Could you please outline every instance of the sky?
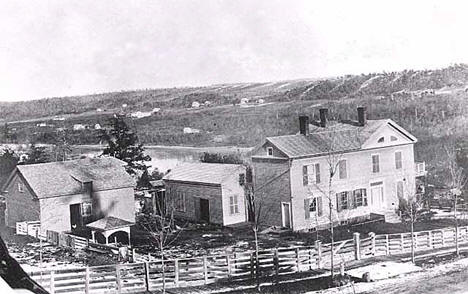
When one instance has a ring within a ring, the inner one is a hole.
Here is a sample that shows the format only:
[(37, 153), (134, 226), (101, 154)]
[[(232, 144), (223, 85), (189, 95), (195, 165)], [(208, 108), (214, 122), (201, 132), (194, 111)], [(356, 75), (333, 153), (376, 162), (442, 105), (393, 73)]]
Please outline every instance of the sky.
[(441, 68), (454, 63), (468, 62), (468, 5), (467, 1), (366, 1), (362, 0), (324, 1), (299, 1), (255, 0), (217, 1), (209, 0), (93, 1), (81, 0), (31, 1), (3, 0), (0, 7), (0, 101), (16, 101), (61, 96), (80, 95), (123, 90), (183, 86), (195, 86), (239, 82), (272, 81), (335, 76), (407, 69)]

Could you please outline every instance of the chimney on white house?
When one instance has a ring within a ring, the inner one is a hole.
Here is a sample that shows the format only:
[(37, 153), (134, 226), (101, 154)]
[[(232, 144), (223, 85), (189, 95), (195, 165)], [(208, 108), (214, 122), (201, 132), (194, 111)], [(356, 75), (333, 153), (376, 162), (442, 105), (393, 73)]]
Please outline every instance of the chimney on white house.
[(309, 135), (309, 117), (307, 116), (300, 116), (299, 118), (299, 122), (300, 134), (305, 135), (305, 136)]
[(365, 126), (367, 122), (367, 120), (366, 107), (359, 107), (357, 108), (358, 116), (358, 120), (359, 126)]
[(319, 108), (320, 122), (320, 126), (322, 127), (326, 127), (327, 124), (328, 110), (327, 108), (321, 108), (320, 110)]

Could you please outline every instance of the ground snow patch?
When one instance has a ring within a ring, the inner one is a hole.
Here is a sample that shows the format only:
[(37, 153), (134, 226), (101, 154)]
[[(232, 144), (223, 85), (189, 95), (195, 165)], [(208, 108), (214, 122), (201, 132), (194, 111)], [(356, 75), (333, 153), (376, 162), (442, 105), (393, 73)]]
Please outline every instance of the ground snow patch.
[(411, 263), (402, 263), (390, 261), (382, 262), (354, 269), (347, 271), (348, 275), (354, 276), (360, 278), (362, 277), (364, 273), (369, 272), (371, 280), (379, 280), (386, 279), (400, 275), (421, 270), (419, 266), (414, 265)]

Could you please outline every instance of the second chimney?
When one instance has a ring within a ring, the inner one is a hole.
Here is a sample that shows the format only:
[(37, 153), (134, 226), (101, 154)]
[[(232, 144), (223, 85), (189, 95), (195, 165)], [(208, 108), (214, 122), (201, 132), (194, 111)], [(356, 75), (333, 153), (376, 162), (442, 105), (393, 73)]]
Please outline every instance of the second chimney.
[(366, 125), (367, 120), (366, 113), (366, 108), (364, 107), (359, 107), (357, 108), (358, 116), (358, 122), (360, 126), (362, 126)]
[(322, 127), (326, 127), (327, 123), (328, 109), (324, 108), (320, 108), (322, 109), (319, 109), (320, 119), (320, 126)]
[(299, 119), (300, 134), (305, 135), (305, 136), (309, 135), (309, 117), (307, 116), (300, 116)]

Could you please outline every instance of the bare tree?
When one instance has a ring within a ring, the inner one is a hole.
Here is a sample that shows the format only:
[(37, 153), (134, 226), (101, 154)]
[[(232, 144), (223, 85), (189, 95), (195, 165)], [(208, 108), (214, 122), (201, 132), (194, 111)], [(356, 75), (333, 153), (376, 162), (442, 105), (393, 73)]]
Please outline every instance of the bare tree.
[(257, 290), (260, 290), (259, 271), (260, 271), (259, 256), (259, 250), (258, 233), (268, 212), (268, 207), (266, 207), (266, 203), (265, 198), (266, 194), (264, 189), (280, 177), (289, 172), (289, 168), (275, 176), (271, 178), (260, 186), (254, 188), (252, 177), (252, 170), (250, 166), (246, 166), (246, 180), (244, 185), (246, 204), (247, 202), (248, 219), (251, 225), (252, 230), (254, 234), (255, 246), (255, 266), (256, 280)]
[(402, 189), (403, 196), (399, 197), (399, 203), (398, 210), (400, 214), (402, 221), (410, 223), (411, 241), (411, 259), (414, 264), (415, 262), (415, 254), (414, 225), (421, 215), (423, 207), (423, 200), (421, 196), (416, 193), (415, 187), (415, 183), (408, 180), (404, 178), (400, 187), (397, 187), (397, 189)]
[(459, 232), (457, 211), (459, 198), (462, 194), (462, 190), (466, 185), (468, 180), (464, 173), (463, 168), (459, 166), (457, 160), (456, 151), (454, 145), (444, 146), (448, 160), (449, 177), (447, 185), (450, 189), (450, 193), (452, 197), (454, 210), (455, 239), (455, 243), (456, 255), (459, 256), (459, 244), (458, 240)]
[(145, 215), (143, 220), (140, 221), (140, 225), (146, 230), (155, 242), (159, 251), (161, 260), (161, 268), (163, 284), (162, 289), (163, 293), (167, 292), (166, 291), (165, 272), (165, 257), (166, 251), (176, 240), (179, 236), (183, 229), (176, 226), (173, 211), (175, 209), (171, 209), (168, 215), (161, 213), (158, 215)]

